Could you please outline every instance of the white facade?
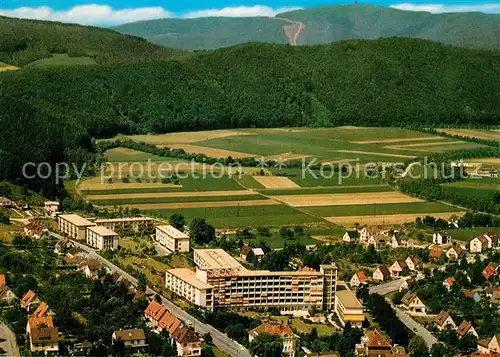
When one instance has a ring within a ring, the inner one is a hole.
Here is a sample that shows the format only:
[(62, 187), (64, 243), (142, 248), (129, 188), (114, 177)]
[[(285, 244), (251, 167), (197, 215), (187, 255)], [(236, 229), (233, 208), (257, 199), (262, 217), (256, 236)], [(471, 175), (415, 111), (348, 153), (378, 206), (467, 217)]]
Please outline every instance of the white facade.
[(105, 227), (99, 226), (93, 226), (87, 227), (86, 238), (86, 243), (90, 246), (96, 249), (101, 250), (114, 250), (118, 249), (119, 245), (119, 238), (118, 234), (111, 230)]
[(451, 239), (450, 237), (446, 235), (442, 235), (441, 233), (434, 233), (433, 236), (433, 243), (439, 245), (446, 244), (450, 243)]
[(118, 232), (125, 234), (131, 232), (145, 232), (149, 233), (154, 231), (153, 219), (148, 217), (126, 217), (122, 218), (100, 219), (95, 220), (96, 225), (104, 226), (109, 229)]
[(173, 253), (182, 252), (189, 252), (190, 246), (190, 241), (189, 236), (170, 225), (165, 225), (156, 227), (156, 241), (163, 246)]
[(66, 215), (59, 215), (57, 219), (58, 219), (58, 230), (62, 233), (73, 239), (82, 240), (86, 240), (86, 228), (91, 226), (95, 226), (95, 223), (91, 222), (88, 220), (78, 215), (74, 214), (68, 214)]
[(338, 290), (336, 294), (335, 303), (335, 311), (340, 322), (344, 327), (348, 322), (354, 327), (362, 327), (363, 322), (365, 318), (363, 310), (363, 305), (359, 301), (351, 290), (346, 287), (344, 290)]

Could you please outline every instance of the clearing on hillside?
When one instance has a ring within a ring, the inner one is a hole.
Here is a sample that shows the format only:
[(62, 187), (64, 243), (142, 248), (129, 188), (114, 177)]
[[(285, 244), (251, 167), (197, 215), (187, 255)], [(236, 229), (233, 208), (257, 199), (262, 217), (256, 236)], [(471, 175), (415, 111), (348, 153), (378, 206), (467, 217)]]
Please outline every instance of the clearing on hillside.
[(232, 130), (215, 130), (211, 131), (201, 131), (187, 132), (171, 133), (159, 135), (143, 135), (125, 136), (134, 141), (149, 143), (155, 145), (162, 145), (166, 146), (174, 144), (188, 144), (206, 140), (235, 136), (248, 135), (252, 135), (252, 133)]
[(287, 189), (300, 188), (300, 186), (288, 178), (286, 177), (276, 177), (270, 176), (272, 177), (262, 176), (254, 176), (254, 179), (259, 183), (266, 188), (271, 189)]
[(0, 62), (0, 72), (15, 71), (20, 70), (20, 68), (18, 67), (7, 64)]
[(375, 192), (373, 193), (325, 194), (295, 195), (287, 195), (273, 196), (270, 198), (280, 201), (293, 207), (333, 206), (352, 205), (386, 204), (395, 203), (424, 202), (420, 199), (405, 195), (398, 192)]

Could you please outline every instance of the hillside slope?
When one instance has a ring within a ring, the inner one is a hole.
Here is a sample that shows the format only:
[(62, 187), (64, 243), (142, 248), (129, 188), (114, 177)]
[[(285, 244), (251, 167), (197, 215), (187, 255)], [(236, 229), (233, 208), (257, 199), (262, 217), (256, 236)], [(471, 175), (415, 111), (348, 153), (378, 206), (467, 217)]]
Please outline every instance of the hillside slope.
[(266, 17), (240, 18), (209, 17), (211, 18), (183, 19), (165, 19), (145, 21), (122, 25), (115, 28), (119, 32), (143, 37), (153, 43), (175, 48), (192, 49), (214, 49), (249, 42), (260, 42), (287, 43), (287, 38), (283, 31), (283, 26), (288, 25), (286, 21)]
[(274, 18), (222, 18), (178, 19), (166, 19), (138, 22), (115, 27), (116, 31), (143, 37), (154, 43), (187, 49), (212, 49), (249, 42), (261, 42), (288, 43), (282, 27), (286, 25), (282, 18), (304, 23), (305, 27), (298, 39), (298, 45), (312, 45), (329, 43), (349, 39), (372, 39), (397, 36), (427, 39), (466, 48), (500, 49), (500, 15), (476, 13), (433, 14), (425, 12), (413, 12), (369, 5), (342, 5), (318, 7), (279, 14)]
[(121, 34), (112, 30), (93, 27), (53, 22), (19, 19), (0, 16), (0, 61), (17, 66), (22, 66), (43, 58), (49, 58), (53, 54), (67, 54), (73, 57), (89, 57), (100, 63), (127, 63), (145, 60), (160, 60), (175, 57), (183, 54), (183, 51), (154, 45), (141, 38)]

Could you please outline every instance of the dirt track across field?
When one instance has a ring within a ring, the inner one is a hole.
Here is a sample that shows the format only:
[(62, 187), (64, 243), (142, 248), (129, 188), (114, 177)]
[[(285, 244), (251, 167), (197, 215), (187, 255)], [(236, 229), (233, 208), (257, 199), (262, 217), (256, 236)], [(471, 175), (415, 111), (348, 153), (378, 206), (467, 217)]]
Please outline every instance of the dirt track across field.
[(287, 177), (278, 177), (258, 176), (254, 176), (255, 180), (266, 188), (271, 189), (278, 189), (282, 188), (284, 189), (295, 188), (299, 188), (301, 187)]
[(158, 147), (164, 147), (166, 146), (172, 149), (183, 149), (185, 152), (193, 154), (203, 154), (209, 157), (222, 158), (226, 158), (230, 156), (234, 158), (245, 158), (254, 157), (257, 155), (234, 151), (205, 147), (196, 145), (188, 144), (176, 144), (172, 145), (158, 145)]
[(376, 192), (372, 193), (360, 193), (338, 194), (321, 194), (299, 195), (293, 195), (273, 196), (271, 198), (285, 203), (293, 207), (307, 207), (330, 206), (359, 205), (382, 204), (410, 203), (415, 202), (423, 202), (423, 200), (405, 195), (398, 192)]
[(443, 142), (422, 143), (414, 144), (394, 145), (384, 146), (384, 148), (391, 149), (400, 150), (398, 149), (408, 150), (412, 150), (415, 148), (432, 146), (443, 145), (450, 145), (463, 144), (466, 142), (460, 141), (441, 141)]
[(162, 198), (169, 198), (192, 197), (215, 197), (222, 196), (220, 197), (237, 196), (258, 195), (258, 193), (251, 191), (242, 190), (238, 191), (217, 191), (195, 192), (168, 192), (146, 193), (117, 194), (88, 195), (85, 199), (92, 200), (103, 200), (118, 199), (122, 200), (129, 199)]
[(420, 217), (424, 217), (428, 215), (432, 216), (436, 218), (449, 219), (453, 215), (460, 216), (465, 214), (467, 212), (451, 212), (449, 213), (430, 213), (408, 214), (390, 215), (368, 216), (356, 216), (334, 217), (325, 217), (325, 220), (335, 224), (347, 226), (351, 226), (356, 223), (363, 225), (386, 225), (401, 224), (409, 222), (414, 222), (416, 218)]
[(288, 153), (282, 153), (284, 154), (272, 155), (263, 157), (267, 160), (272, 160), (278, 162), (290, 161), (295, 160), (301, 160), (305, 158), (311, 157), (311, 155), (307, 155)]
[(280, 203), (269, 199), (265, 200), (237, 201), (226, 201), (204, 202), (196, 202), (174, 203), (141, 204), (137, 204), (121, 205), (121, 207), (137, 208), (141, 210), (149, 210), (172, 209), (202, 208), (232, 207), (236, 207), (238, 206), (243, 207), (260, 206), (264, 206), (279, 205)]

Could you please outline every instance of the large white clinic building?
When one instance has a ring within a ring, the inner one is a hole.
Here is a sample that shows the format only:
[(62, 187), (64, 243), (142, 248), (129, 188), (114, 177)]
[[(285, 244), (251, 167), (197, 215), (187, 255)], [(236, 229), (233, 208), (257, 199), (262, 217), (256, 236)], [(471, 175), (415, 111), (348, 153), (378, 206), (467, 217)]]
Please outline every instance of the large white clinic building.
[(91, 226), (87, 228), (86, 237), (86, 241), (87, 245), (99, 250), (114, 250), (118, 249), (119, 245), (119, 238), (118, 234), (111, 230), (103, 226)]
[(289, 271), (276, 272), (261, 270), (248, 270), (222, 249), (194, 249), (194, 261), (196, 265), (196, 272), (189, 269), (174, 269), (166, 271), (166, 287), (180, 296), (199, 306), (210, 309), (229, 307), (279, 307), (282, 312), (307, 311), (313, 308), (328, 310), (333, 310), (335, 302), (335, 295), (337, 283), (337, 267), (333, 265), (322, 265), (319, 272), (308, 268), (293, 272)]
[(166, 248), (170, 251), (174, 253), (181, 252), (189, 252), (190, 246), (190, 241), (189, 236), (170, 225), (165, 225), (161, 226), (156, 226), (156, 236), (155, 238), (157, 242)]

